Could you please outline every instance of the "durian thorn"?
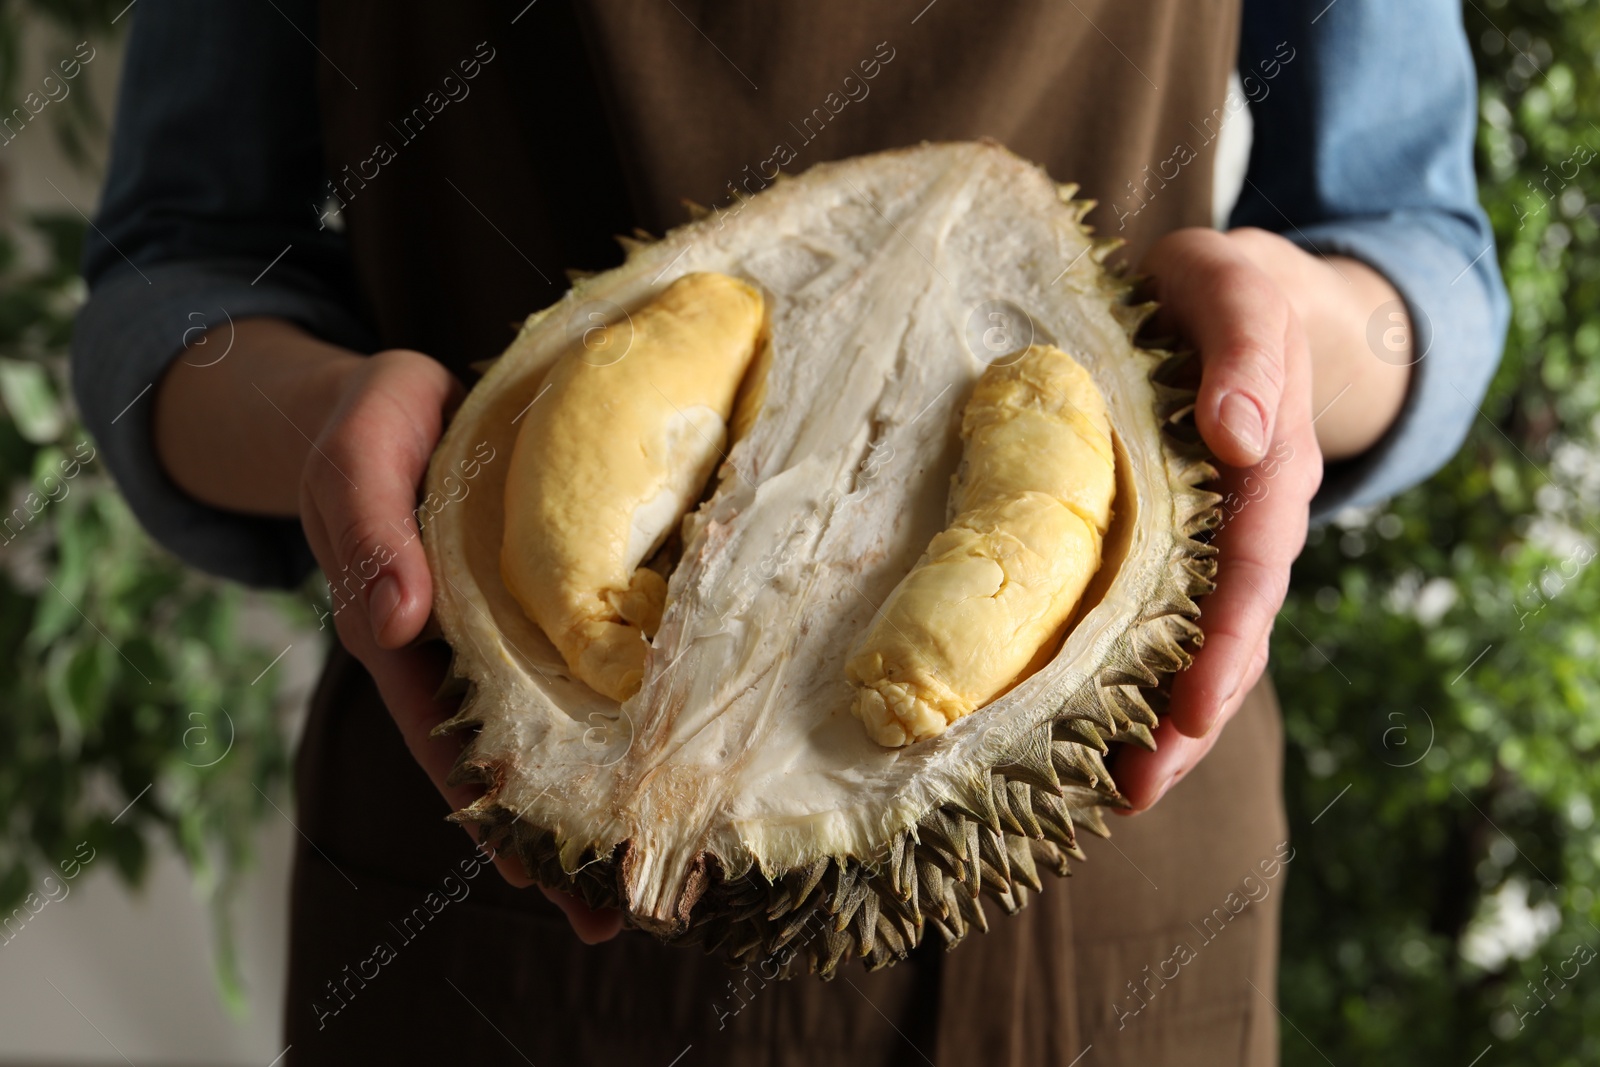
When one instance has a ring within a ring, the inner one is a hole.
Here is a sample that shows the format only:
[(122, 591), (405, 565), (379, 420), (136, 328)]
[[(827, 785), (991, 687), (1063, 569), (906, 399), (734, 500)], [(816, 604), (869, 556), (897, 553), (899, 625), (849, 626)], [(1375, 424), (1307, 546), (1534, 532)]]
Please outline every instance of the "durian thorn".
[(1062, 779), (1081, 783), (1092, 788), (1111, 779), (1098, 751), (1081, 744), (1069, 741), (1052, 743), (1052, 752), (1058, 773)]
[[(945, 881), (939, 866), (928, 859), (919, 856), (917, 864), (919, 891), (922, 898), (943, 909), (943, 892)], [(943, 918), (942, 912), (938, 917)]]
[(907, 891), (903, 887), (906, 879), (907, 863), (907, 833), (895, 834), (891, 841), (889, 860), (889, 879), (896, 895), (904, 897)]
[(1008, 854), (1005, 843), (1007, 835), (1003, 833), (984, 832), (979, 834), (980, 856), (985, 866), (985, 873), (993, 872), (1001, 886), (1008, 885), (1011, 880)]
[(838, 931), (842, 931), (848, 928), (857, 912), (868, 896), (876, 897), (868, 884), (864, 881), (858, 881), (850, 892), (841, 908), (835, 914), (832, 928)]
[(795, 906), (802, 904), (810, 897), (825, 876), (831, 862), (828, 858), (823, 858), (814, 862), (802, 872), (791, 872), (785, 883), (791, 887)]
[(1103, 756), (1109, 754), (1109, 747), (1097, 728), (1092, 722), (1082, 719), (1071, 719), (1062, 721), (1062, 727), (1080, 742), (1097, 751)]
[(961, 816), (952, 814), (941, 809), (935, 809), (921, 820), (920, 825), (929, 838), (931, 843), (951, 855), (956, 861), (964, 863), (968, 859), (965, 849), (966, 840), (963, 825), (965, 821)]
[(1026, 836), (1026, 829), (1011, 809), (1007, 779), (1002, 774), (996, 773), (991, 776), (991, 797), (1005, 833)]
[(922, 855), (931, 862), (935, 864), (945, 873), (946, 877), (961, 881), (965, 879), (965, 864), (949, 850), (941, 846), (929, 843), (924, 845)]
[(865, 957), (872, 953), (875, 943), (880, 897), (876, 891), (868, 891), (865, 895), (852, 925), (857, 937), (859, 954)]
[(890, 917), (880, 911), (875, 927), (875, 938), (883, 941), (893, 956), (902, 958), (906, 952), (906, 944), (895, 924)]
[(1127, 685), (1152, 687), (1159, 683), (1159, 676), (1137, 656), (1125, 657), (1123, 662), (1107, 666), (1098, 675), (1097, 680), (1102, 688), (1114, 686)]
[(813, 920), (814, 907), (804, 907), (797, 910), (781, 924), (770, 946), (772, 951), (782, 948)]
[[(1079, 821), (1093, 833), (1102, 838), (1109, 839), (1111, 835), (1109, 829), (1098, 807), (1091, 806), (1079, 813)], [(1126, 807), (1132, 806), (1125, 801), (1120, 805), (1112, 805)]]
[[(1115, 237), (1096, 238), (1091, 245), (1090, 258), (1099, 264), (1103, 264), (1108, 257), (1127, 243), (1124, 239)], [(1111, 290), (1120, 294), (1130, 293), (1134, 287), (1131, 283), (1110, 286)]]
[(750, 915), (765, 913), (769, 921), (777, 921), (794, 909), (798, 902), (789, 888), (781, 886), (774, 886), (769, 893), (769, 898), (765, 904), (758, 903), (745, 910)]
[(947, 802), (947, 806), (964, 816), (995, 832), (999, 832), (1001, 828), (998, 814), (995, 809), (991, 793), (992, 785), (988, 780), (973, 780), (964, 783), (959, 792)]
[(1064, 851), (1051, 841), (1036, 841), (1031, 844), (1036, 863), (1041, 862), (1054, 871), (1058, 876), (1065, 877), (1071, 873)]
[(465, 784), (482, 784), (489, 787), (488, 791), (462, 811), (473, 812), (472, 818), (489, 815), (496, 806), (495, 802), (499, 787), (494, 769), (483, 758), (474, 758), (472, 746), (468, 746), (461, 751), (446, 778), (446, 784), (450, 786)]
[(625, 235), (614, 235), (614, 238), (621, 247), (626, 256), (630, 259), (647, 247), (649, 242)]
[(1059, 792), (1060, 784), (1050, 757), (1051, 727), (1045, 726), (1028, 732), (1021, 746), (1011, 754), (1010, 762), (997, 766), (997, 771), (1009, 779), (1015, 780), (1049, 791)]
[(1128, 727), (1117, 735), (1114, 740), (1121, 742), (1133, 742), (1150, 751), (1156, 751), (1156, 744), (1149, 728), (1142, 723), (1130, 723)]
[(828, 892), (827, 908), (830, 914), (837, 914), (854, 885), (859, 868), (851, 860), (835, 861), (834, 869), (835, 873), (831, 887)]
[(1076, 848), (1076, 838), (1069, 805), (1063, 797), (1045, 793), (1035, 795), (1035, 810), (1046, 833), (1047, 837), (1069, 850)]
[(853, 942), (849, 934), (829, 929), (824, 931), (822, 936), (825, 955), (817, 973), (825, 980), (830, 980), (834, 977), (838, 966), (845, 958)]
[(965, 910), (965, 916), (970, 924), (976, 927), (983, 933), (987, 933), (989, 928), (986, 914), (982, 906), (981, 898), (974, 894), (963, 899), (963, 906)]
[(1152, 728), (1159, 725), (1158, 719), (1146, 700), (1140, 687), (1132, 685), (1104, 686), (1100, 690), (1100, 697), (1117, 721), (1117, 729), (1112, 731), (1113, 734), (1125, 728), (1127, 723), (1141, 723)]
[(1024, 836), (1033, 839), (1043, 838), (1043, 832), (1032, 810), (1032, 799), (1033, 787), (1021, 781), (1011, 781), (1006, 784), (1009, 797), (1009, 808), (1022, 828)]
[[(471, 700), (466, 698), (457, 714), (434, 727), (429, 734), (430, 738), (438, 738), (460, 730), (481, 725), (481, 719), (471, 711)], [(448, 696), (442, 692), (445, 687), (441, 687), (441, 695)]]
[(908, 935), (913, 945), (920, 941), (920, 929), (923, 923), (923, 918), (920, 908), (918, 880), (914, 856), (906, 864), (908, 875), (906, 889), (900, 899), (900, 911), (905, 921), (914, 925), (919, 932), (914, 935)]
[(710, 215), (712, 210), (688, 198), (683, 198), (679, 201), (686, 210), (691, 221), (698, 221)]
[(735, 908), (729, 915), (730, 921), (736, 924), (743, 923), (759, 915), (766, 914), (770, 921), (776, 921), (767, 903), (758, 901), (754, 903)]
[(967, 856), (964, 883), (969, 896), (977, 896), (981, 888), (982, 867), (980, 833), (980, 825), (975, 821), (963, 819), (962, 828), (966, 837), (966, 852)]
[(1151, 300), (1143, 303), (1113, 305), (1113, 314), (1122, 326), (1129, 338), (1133, 338), (1158, 309), (1159, 305)]
[(963, 886), (958, 883), (947, 883), (945, 896), (946, 920), (960, 934), (965, 934), (966, 924), (967, 895), (963, 890)]
[(997, 890), (993, 893), (994, 898), (1008, 916), (1014, 915), (1020, 910), (1021, 904), (1011, 885), (1008, 884), (1003, 890)]

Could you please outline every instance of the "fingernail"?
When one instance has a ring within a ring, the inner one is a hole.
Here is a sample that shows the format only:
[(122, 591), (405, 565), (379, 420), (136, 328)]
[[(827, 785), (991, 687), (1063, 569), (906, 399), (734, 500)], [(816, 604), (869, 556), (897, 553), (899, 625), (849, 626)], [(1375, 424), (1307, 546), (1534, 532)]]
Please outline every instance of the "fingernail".
[(1222, 399), (1219, 409), (1221, 423), (1224, 428), (1251, 457), (1256, 458), (1263, 453), (1265, 441), (1265, 422), (1259, 409), (1250, 399), (1239, 393), (1229, 393)]
[(382, 642), (382, 634), (389, 619), (399, 607), (401, 600), (401, 592), (399, 582), (392, 576), (385, 576), (374, 587), (368, 601), (369, 618), (375, 640)]

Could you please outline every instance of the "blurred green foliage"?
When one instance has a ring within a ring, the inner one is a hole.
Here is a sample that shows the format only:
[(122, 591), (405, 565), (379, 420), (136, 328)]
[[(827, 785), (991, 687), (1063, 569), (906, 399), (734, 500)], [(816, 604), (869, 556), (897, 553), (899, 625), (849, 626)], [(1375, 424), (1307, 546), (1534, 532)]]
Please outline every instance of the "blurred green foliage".
[[(113, 869), (131, 886), (140, 883), (156, 836), (168, 837), (193, 869), (197, 894), (211, 906), (216, 934), (218, 984), (229, 1006), (242, 1006), (228, 910), (239, 877), (249, 866), (255, 826), (288, 773), (287, 740), (277, 712), (277, 671), (263, 673), (276, 653), (240, 637), (241, 590), (195, 573), (151, 543), (111, 485), (70, 406), (66, 369), (67, 339), (84, 287), (77, 275), (84, 225), (76, 213), (13, 219), (0, 229), (0, 573), (0, 706), (0, 925), (0, 940), (28, 936), (27, 919), (60, 882), (87, 867)], [(20, 12), (45, 12), (65, 41), (102, 33), (125, 3), (32, 3), (0, 2), (0, 99), (14, 98)], [(61, 137), (68, 150), (102, 121), (91, 109), (55, 115), (50, 131), (25, 131), (25, 137)], [(279, 596), (274, 602), (301, 622), (313, 618), (310, 603)], [(88, 107), (89, 93), (72, 95)]]
[(1470, 0), (1463, 9), (1480, 76), (1480, 182), (1515, 311), (1505, 359), (1463, 452), (1438, 476), (1375, 512), (1352, 516), (1318, 533), (1296, 569), (1291, 597), (1274, 635), (1274, 674), (1285, 706), (1289, 745), (1287, 788), (1297, 855), (1287, 893), (1281, 990), (1286, 1065), (1468, 1063), (1559, 1065), (1600, 1064), (1600, 824), (1600, 669), (1600, 461), (1595, 441), (1600, 382), (1600, 4), (1583, 0)]
[[(7, 109), (14, 108), (29, 88), (18, 85), (28, 44), (46, 36), (65, 46), (52, 50), (51, 57), (70, 58), (75, 42), (105, 38), (127, 25), (120, 17), (133, 4), (128, 0), (0, 0), (0, 100), (5, 100)], [(104, 139), (105, 121), (87, 92), (71, 91), (71, 86), (50, 119), (53, 137), (71, 162), (85, 166), (90, 160), (90, 146)], [(40, 73), (58, 73), (48, 67)]]
[[(267, 809), (266, 794), (287, 777), (287, 740), (276, 714), (276, 671), (263, 674), (276, 653), (241, 639), (239, 628), (240, 590), (192, 572), (149, 540), (99, 467), (94, 448), (68, 411), (63, 348), (81, 286), (75, 274), (81, 222), (74, 216), (33, 220), (56, 251), (48, 268), (17, 272), (15, 237), (0, 234), (0, 395), (11, 418), (0, 421), (0, 481), (7, 502), (0, 516), (0, 645), (13, 653), (0, 663), (0, 917), (28, 913), (28, 894), (46, 897), (60, 864), (93, 851), (95, 865), (113, 866), (130, 885), (140, 882), (154, 834), (167, 834), (195, 873), (197, 892), (214, 905), (221, 987), (230, 1004), (240, 1002), (227, 910), (231, 890), (250, 861), (254, 826)], [(278, 598), (307, 621), (312, 609)]]

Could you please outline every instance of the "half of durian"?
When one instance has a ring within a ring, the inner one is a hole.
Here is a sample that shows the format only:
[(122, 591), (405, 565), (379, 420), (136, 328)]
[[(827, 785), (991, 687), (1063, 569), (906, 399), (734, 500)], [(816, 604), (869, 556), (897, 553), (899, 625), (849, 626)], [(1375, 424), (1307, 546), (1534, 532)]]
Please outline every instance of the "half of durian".
[[(423, 533), (436, 587), (435, 611), (465, 695), (459, 713), (439, 730), (475, 730), (454, 774), (488, 790), (454, 818), (481, 824), (546, 884), (622, 910), (631, 926), (783, 973), (808, 967), (828, 978), (851, 957), (879, 967), (903, 957), (932, 927), (950, 944), (984, 921), (981, 893), (1013, 912), (1041, 887), (1040, 868), (1066, 874), (1078, 825), (1105, 835), (1101, 809), (1125, 805), (1102, 761), (1113, 743), (1152, 745), (1150, 697), (1200, 641), (1195, 597), (1209, 590), (1215, 567), (1204, 533), (1215, 522), (1217, 497), (1197, 486), (1215, 475), (1188, 419), (1193, 394), (1175, 385), (1180, 357), (1136, 347), (1131, 338), (1152, 307), (1129, 305), (1130, 283), (1101, 267), (1116, 241), (1096, 240), (1080, 221), (1092, 205), (992, 142), (926, 145), (823, 165), (651, 242), (632, 242), (625, 265), (580, 281), (558, 304), (534, 314), (465, 400), (436, 451), (425, 491), (454, 501), (429, 518)], [(501, 580), (506, 478), (522, 418), (539, 399), (550, 367), (599, 323), (609, 327), (599, 358), (626, 368), (628, 315), (692, 272), (719, 272), (756, 287), (765, 302), (764, 342), (725, 453), (700, 502), (653, 564), (668, 574), (665, 605), (635, 694), (619, 703), (583, 683)], [(1013, 686), (936, 736), (897, 748), (877, 744), (852, 714), (846, 655), (945, 522), (962, 410), (982, 372), (1033, 345), (1056, 345), (1089, 371), (1109, 410), (1116, 461), (1115, 507), (1099, 566), (1066, 631)], [(447, 491), (471, 469), (470, 492)]]

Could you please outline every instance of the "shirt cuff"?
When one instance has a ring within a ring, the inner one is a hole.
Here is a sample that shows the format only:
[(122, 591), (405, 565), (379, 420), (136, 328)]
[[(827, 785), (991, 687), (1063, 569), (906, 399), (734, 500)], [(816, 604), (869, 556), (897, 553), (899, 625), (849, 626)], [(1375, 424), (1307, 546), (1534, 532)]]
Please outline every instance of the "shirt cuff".
[[(1315, 224), (1283, 235), (1312, 253), (1340, 255), (1359, 260), (1385, 276), (1403, 299), (1411, 324), (1412, 378), (1398, 419), (1375, 445), (1356, 458), (1328, 464), (1321, 487), (1311, 505), (1312, 522), (1325, 521), (1344, 508), (1373, 505), (1422, 481), (1451, 459), (1464, 441), (1499, 361), (1509, 320), (1509, 303), (1500, 280), (1492, 238), (1483, 237), (1483, 247), (1464, 253), (1460, 233), (1451, 233), (1449, 223), (1430, 215), (1400, 213), (1390, 216)], [(1384, 332), (1402, 325), (1380, 311), (1368, 326), (1367, 340), (1375, 358), (1388, 358)]]
[(169, 479), (156, 456), (153, 434), (154, 387), (169, 364), (210, 327), (216, 330), (204, 344), (190, 349), (189, 361), (202, 365), (223, 358), (232, 337), (227, 325), (247, 317), (270, 316), (287, 319), (328, 342), (368, 352), (374, 347), (370, 332), (348, 307), (320, 294), (315, 281), (280, 265), (270, 282), (259, 277), (260, 264), (229, 260), (175, 262), (117, 271), (98, 285), (78, 315), (71, 343), (72, 388), (85, 425), (98, 442), (101, 457), (140, 522), (156, 541), (192, 566), (218, 576), (257, 587), (295, 588), (316, 565), (298, 520), (253, 516), (214, 507), (195, 500)]

